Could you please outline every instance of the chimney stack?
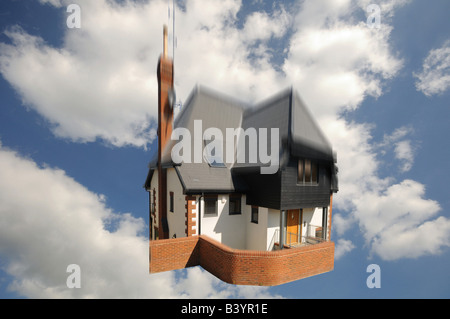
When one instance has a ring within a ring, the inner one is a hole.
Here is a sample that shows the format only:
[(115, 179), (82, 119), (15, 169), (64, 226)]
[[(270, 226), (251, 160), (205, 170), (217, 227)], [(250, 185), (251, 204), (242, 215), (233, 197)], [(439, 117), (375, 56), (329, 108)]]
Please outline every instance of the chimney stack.
[(167, 26), (164, 26), (163, 31), (163, 53), (159, 60), (157, 71), (158, 81), (158, 180), (159, 184), (158, 197), (159, 226), (159, 239), (169, 239), (169, 232), (167, 218), (167, 170), (162, 167), (162, 155), (167, 145), (171, 138), (173, 121), (173, 105), (170, 104), (169, 94), (172, 94), (173, 90), (173, 62), (168, 56), (168, 31)]

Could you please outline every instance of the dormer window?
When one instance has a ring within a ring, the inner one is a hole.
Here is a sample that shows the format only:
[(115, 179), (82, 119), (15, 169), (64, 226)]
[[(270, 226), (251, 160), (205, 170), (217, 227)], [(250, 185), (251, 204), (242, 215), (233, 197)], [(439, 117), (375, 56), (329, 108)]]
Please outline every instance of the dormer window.
[(318, 183), (318, 163), (314, 161), (306, 159), (299, 159), (298, 164), (298, 178), (297, 183), (303, 185), (314, 185)]
[(223, 142), (220, 138), (219, 140), (216, 136), (216, 139), (212, 141), (204, 140), (205, 145), (204, 152), (203, 151), (204, 158), (211, 168), (226, 168), (226, 165), (224, 164), (223, 149)]

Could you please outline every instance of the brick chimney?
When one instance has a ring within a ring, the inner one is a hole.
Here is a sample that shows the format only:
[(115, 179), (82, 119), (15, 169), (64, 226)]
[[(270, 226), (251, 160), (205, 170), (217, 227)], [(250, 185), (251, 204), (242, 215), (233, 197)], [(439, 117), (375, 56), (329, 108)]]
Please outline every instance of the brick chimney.
[(172, 132), (173, 118), (173, 107), (169, 102), (169, 96), (173, 91), (173, 61), (168, 56), (168, 31), (167, 26), (164, 26), (163, 31), (163, 53), (159, 60), (157, 71), (158, 81), (158, 180), (159, 184), (158, 197), (159, 227), (159, 239), (168, 239), (169, 233), (167, 219), (167, 170), (162, 167), (162, 156), (166, 146), (170, 140)]

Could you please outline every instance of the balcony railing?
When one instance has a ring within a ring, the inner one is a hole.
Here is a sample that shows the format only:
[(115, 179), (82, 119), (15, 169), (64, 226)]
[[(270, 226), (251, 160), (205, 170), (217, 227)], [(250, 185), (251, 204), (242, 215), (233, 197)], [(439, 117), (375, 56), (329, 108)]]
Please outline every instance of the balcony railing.
[[(308, 225), (306, 229), (305, 234), (301, 235), (298, 233), (286, 232), (284, 240), (284, 248), (292, 248), (310, 245), (318, 244), (327, 241), (323, 237), (323, 228), (320, 226), (312, 225)], [(276, 250), (280, 249), (279, 238), (279, 229), (276, 229), (273, 236), (271, 243), (269, 245), (268, 250)]]

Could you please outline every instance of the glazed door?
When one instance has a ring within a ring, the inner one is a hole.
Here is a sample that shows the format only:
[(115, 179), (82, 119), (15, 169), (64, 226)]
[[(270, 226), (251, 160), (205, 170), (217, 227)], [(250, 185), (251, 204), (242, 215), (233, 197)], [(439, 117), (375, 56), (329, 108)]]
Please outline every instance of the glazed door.
[(287, 222), (286, 223), (287, 227), (286, 240), (286, 244), (289, 245), (295, 244), (299, 242), (299, 238), (300, 236), (299, 232), (300, 216), (300, 210), (288, 210), (286, 218), (287, 218)]

